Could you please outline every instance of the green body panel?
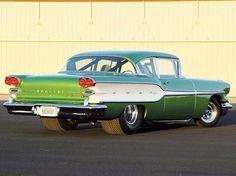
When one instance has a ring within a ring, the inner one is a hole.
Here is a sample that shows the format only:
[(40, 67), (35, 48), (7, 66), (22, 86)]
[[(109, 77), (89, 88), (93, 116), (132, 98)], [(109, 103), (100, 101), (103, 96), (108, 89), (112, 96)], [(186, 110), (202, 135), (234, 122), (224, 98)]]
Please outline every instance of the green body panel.
[[(132, 103), (134, 104), (143, 106), (145, 111), (144, 115), (144, 119), (147, 120), (151, 120), (160, 119), (164, 117), (164, 99), (161, 99), (160, 101), (152, 103), (148, 103), (138, 102)], [(108, 107), (106, 112), (105, 117), (108, 118), (112, 119), (120, 116), (123, 112), (125, 107), (131, 103), (106, 103), (107, 107)]]
[[(145, 120), (150, 120), (161, 119), (164, 115), (164, 99), (159, 100), (161, 101), (150, 103), (138, 102), (132, 103), (134, 104), (143, 106), (145, 110), (144, 117)], [(107, 103), (105, 104), (109, 107), (108, 108), (106, 112), (106, 118), (114, 118), (118, 117), (122, 114), (125, 107), (131, 103)]]
[(193, 114), (190, 116), (193, 118), (200, 118), (204, 113), (207, 108), (209, 101), (212, 95), (197, 95), (196, 97), (195, 110)]
[(205, 80), (199, 79), (190, 79), (194, 84), (196, 90), (199, 91), (224, 91), (227, 95), (229, 92), (230, 86), (229, 84), (225, 82), (220, 80), (218, 81)]
[[(19, 92), (14, 100), (18, 102), (36, 103), (74, 104), (82, 105), (87, 97), (82, 96), (85, 89), (78, 85), (78, 80), (82, 77), (88, 77), (94, 79), (96, 83), (109, 83), (113, 84), (118, 83), (152, 84), (157, 85), (165, 92), (190, 92), (190, 94), (180, 95), (182, 94), (174, 95), (165, 95), (159, 100), (155, 102), (134, 102), (136, 103), (128, 102), (122, 102), (122, 96), (120, 102), (115, 103), (111, 102), (103, 103), (108, 106), (105, 116), (111, 119), (118, 117), (123, 113), (125, 106), (132, 103), (133, 104), (142, 105), (145, 110), (144, 120), (184, 119), (193, 118), (200, 118), (206, 109), (211, 96), (216, 95), (220, 96), (220, 102), (228, 101), (226, 95), (229, 93), (230, 85), (222, 81), (214, 81), (180, 78), (165, 78), (160, 79), (144, 75), (136, 75), (106, 72), (70, 72), (53, 75), (35, 76), (17, 75), (21, 80), (21, 84), (18, 86)], [(134, 65), (142, 59), (153, 56), (164, 58), (177, 58), (176, 56), (168, 54), (156, 52), (122, 51), (113, 51), (111, 52), (98, 52), (82, 53), (71, 57), (94, 56), (114, 56), (125, 57), (132, 61)], [(209, 91), (213, 93), (203, 94), (198, 92), (206, 92)]]
[[(183, 117), (183, 118), (190, 115), (190, 114), (194, 113), (195, 97), (194, 95), (190, 96), (189, 95), (185, 96), (165, 96), (164, 99), (164, 112), (168, 119), (169, 118), (174, 118), (171, 116), (175, 116), (178, 115)], [(188, 79), (170, 78), (168, 79), (160, 79), (162, 83), (164, 86), (164, 90), (167, 91), (178, 91), (192, 92), (194, 91), (194, 87), (192, 81), (188, 80)]]
[[(173, 102), (173, 108), (170, 112), (166, 112), (165, 110), (164, 99), (161, 99), (160, 101), (152, 103), (144, 103), (142, 102), (138, 103), (134, 103), (132, 104), (142, 105), (145, 109), (145, 114), (144, 119), (147, 120), (176, 120), (174, 119), (182, 120), (192, 118), (200, 118), (204, 113), (207, 107), (209, 100), (211, 96), (209, 95), (202, 95), (200, 96), (196, 96), (196, 103), (195, 107), (197, 107), (193, 112), (189, 113), (185, 113), (185, 114), (181, 112), (179, 115), (178, 110), (180, 108), (181, 108), (183, 102), (176, 102), (178, 98), (179, 97), (169, 96), (169, 100)], [(118, 117), (122, 114), (124, 109), (129, 103), (105, 103), (108, 107), (105, 117), (109, 119), (109, 118), (112, 119)], [(184, 100), (181, 97), (181, 101)], [(175, 112), (177, 113), (172, 113)]]
[[(149, 103), (145, 103), (141, 102), (137, 103), (133, 103), (133, 104), (142, 105), (145, 109), (145, 114), (144, 119), (147, 120), (176, 120), (174, 119), (182, 120), (192, 118), (200, 118), (204, 113), (207, 107), (211, 95), (198, 95), (200, 96), (196, 96), (196, 103), (194, 107), (194, 111), (189, 113), (188, 112), (184, 113), (183, 112), (177, 113), (179, 112), (179, 108), (182, 108), (182, 104), (185, 100), (181, 97), (170, 96), (166, 97), (171, 101), (173, 106), (171, 107), (174, 108), (170, 111), (165, 111), (165, 102), (164, 98), (157, 102)], [(109, 119), (109, 118), (112, 119), (118, 117), (122, 114), (124, 109), (129, 103), (105, 103), (108, 107), (105, 117)], [(188, 99), (188, 96), (184, 98)]]
[(171, 119), (177, 116), (179, 116), (179, 118), (184, 118), (189, 117), (192, 113), (193, 115), (195, 108), (194, 110), (195, 97), (193, 96), (165, 96), (164, 99), (165, 103), (164, 106), (164, 110), (165, 118)]

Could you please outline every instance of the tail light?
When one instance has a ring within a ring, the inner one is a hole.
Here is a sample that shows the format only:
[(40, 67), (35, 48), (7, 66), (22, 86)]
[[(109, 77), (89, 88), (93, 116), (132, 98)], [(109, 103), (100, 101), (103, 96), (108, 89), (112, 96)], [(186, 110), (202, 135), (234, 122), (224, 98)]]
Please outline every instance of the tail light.
[(93, 87), (95, 85), (95, 81), (93, 79), (89, 78), (80, 78), (79, 81), (79, 85), (82, 87)]
[(20, 83), (20, 79), (17, 77), (11, 76), (9, 76), (5, 78), (5, 84), (11, 86), (18, 86)]

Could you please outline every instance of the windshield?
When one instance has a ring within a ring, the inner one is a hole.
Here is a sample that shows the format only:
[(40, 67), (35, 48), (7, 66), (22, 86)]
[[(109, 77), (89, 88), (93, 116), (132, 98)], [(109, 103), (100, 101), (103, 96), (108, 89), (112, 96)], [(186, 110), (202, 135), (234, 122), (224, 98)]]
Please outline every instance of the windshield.
[(124, 73), (128, 73), (132, 74), (136, 73), (135, 69), (132, 63), (128, 60), (124, 58), (117, 57), (101, 56), (94, 56), (90, 57), (80, 57), (69, 59), (68, 61), (61, 71), (62, 72), (77, 72), (84, 71), (103, 72), (111, 72)]

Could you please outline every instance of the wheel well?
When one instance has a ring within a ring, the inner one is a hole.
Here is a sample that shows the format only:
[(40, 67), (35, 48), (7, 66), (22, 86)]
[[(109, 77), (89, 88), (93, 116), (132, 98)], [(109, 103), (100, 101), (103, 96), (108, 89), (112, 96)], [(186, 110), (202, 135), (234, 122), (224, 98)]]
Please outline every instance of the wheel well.
[(217, 94), (216, 94), (212, 96), (211, 95), (211, 100), (213, 98), (217, 100), (219, 104), (221, 109), (221, 114), (223, 111), (221, 103), (221, 96)]
[(221, 96), (217, 94), (216, 94), (212, 96), (211, 95), (211, 100), (213, 98), (217, 100), (220, 105), (221, 105)]
[(143, 119), (145, 119), (146, 114), (146, 112), (147, 114), (146, 109), (144, 105), (137, 105), (142, 108), (143, 112)]

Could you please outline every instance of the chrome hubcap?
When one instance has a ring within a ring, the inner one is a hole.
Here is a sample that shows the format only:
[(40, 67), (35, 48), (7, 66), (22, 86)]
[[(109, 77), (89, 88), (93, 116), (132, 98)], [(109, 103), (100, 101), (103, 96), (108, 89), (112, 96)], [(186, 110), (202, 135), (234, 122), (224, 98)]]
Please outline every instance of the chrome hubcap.
[(125, 120), (128, 125), (132, 125), (135, 124), (136, 120), (137, 122), (138, 114), (138, 109), (137, 105), (129, 105), (125, 108), (124, 112), (124, 116)]
[(216, 105), (211, 102), (208, 104), (208, 109), (206, 110), (204, 115), (203, 115), (201, 119), (206, 123), (210, 123), (214, 121), (217, 116), (217, 109)]

